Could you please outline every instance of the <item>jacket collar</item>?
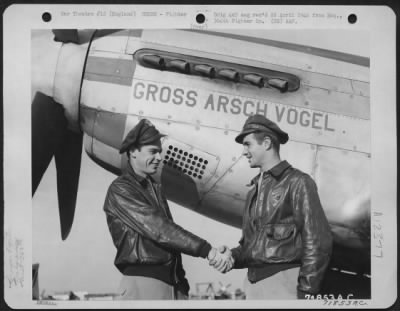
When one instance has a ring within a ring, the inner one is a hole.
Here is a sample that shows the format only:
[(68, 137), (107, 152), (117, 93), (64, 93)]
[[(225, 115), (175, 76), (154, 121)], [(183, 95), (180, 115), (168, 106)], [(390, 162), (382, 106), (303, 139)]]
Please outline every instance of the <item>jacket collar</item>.
[(127, 174), (141, 185), (141, 186), (146, 187), (146, 186), (148, 182), (149, 181), (153, 183), (154, 183), (154, 181), (153, 179), (149, 174), (146, 178), (141, 176), (136, 173), (128, 160), (127, 170)]
[[(292, 166), (285, 160), (282, 161), (269, 170), (264, 173), (266, 173), (271, 175), (276, 178), (277, 178), (288, 168)], [(250, 185), (254, 185), (257, 184), (260, 177), (262, 173), (260, 173), (252, 179)]]

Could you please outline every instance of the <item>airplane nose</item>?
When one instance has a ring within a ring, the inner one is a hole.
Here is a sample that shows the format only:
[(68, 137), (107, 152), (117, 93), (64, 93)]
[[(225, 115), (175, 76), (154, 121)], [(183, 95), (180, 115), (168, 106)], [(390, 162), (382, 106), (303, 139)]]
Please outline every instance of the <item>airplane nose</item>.
[(46, 30), (35, 32), (32, 36), (31, 46), (32, 50), (31, 86), (32, 102), (32, 163), (36, 163), (32, 167), (32, 196), (33, 196), (50, 162), (54, 157), (57, 171), (57, 182), (58, 204), (61, 229), (61, 237), (64, 241), (69, 235), (73, 223), (76, 203), (80, 171), (83, 135), (80, 130), (78, 113), (79, 109), (79, 97), (81, 80), (88, 44), (62, 43), (56, 41), (52, 32)]
[(32, 41), (32, 96), (38, 91), (43, 93), (48, 96), (52, 97), (55, 101), (63, 106), (65, 116), (68, 122), (68, 129), (76, 132), (80, 132), (79, 119), (79, 97), (81, 85), (81, 79), (89, 43), (80, 44), (70, 43), (62, 43), (54, 40), (54, 34), (49, 31), (34, 37)]
[(62, 43), (53, 40), (53, 35), (51, 31), (44, 32), (32, 33), (31, 54), (32, 59), (31, 64), (31, 86), (32, 98), (35, 96), (36, 92), (40, 92), (50, 97), (53, 97), (54, 87), (54, 80), (57, 68), (58, 56), (62, 47)]
[(68, 43), (63, 45), (58, 59), (57, 70), (54, 81), (54, 96), (55, 100), (64, 106), (66, 117), (69, 122), (69, 128), (76, 131), (80, 131), (79, 124), (79, 97), (81, 86), (81, 79), (84, 68), (84, 66), (88, 44), (79, 45), (71, 43)]

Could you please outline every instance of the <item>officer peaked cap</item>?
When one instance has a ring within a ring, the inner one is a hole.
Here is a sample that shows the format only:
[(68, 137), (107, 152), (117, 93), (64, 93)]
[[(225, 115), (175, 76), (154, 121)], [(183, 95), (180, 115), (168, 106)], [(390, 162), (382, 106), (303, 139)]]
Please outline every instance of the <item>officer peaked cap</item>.
[(142, 119), (126, 136), (122, 143), (119, 153), (121, 154), (129, 150), (133, 146), (140, 146), (147, 145), (151, 144), (155, 142), (166, 135), (160, 133), (151, 122), (146, 119)]
[(272, 134), (277, 137), (280, 144), (285, 144), (289, 138), (288, 134), (280, 129), (277, 124), (261, 115), (257, 114), (249, 117), (246, 121), (241, 132), (235, 139), (236, 142), (242, 144), (245, 136), (251, 133), (258, 132), (264, 132)]

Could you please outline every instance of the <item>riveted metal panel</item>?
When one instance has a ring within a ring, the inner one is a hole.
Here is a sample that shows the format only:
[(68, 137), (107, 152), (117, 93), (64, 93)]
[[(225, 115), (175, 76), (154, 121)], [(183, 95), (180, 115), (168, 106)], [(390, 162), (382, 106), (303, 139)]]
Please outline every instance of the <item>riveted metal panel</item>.
[(126, 114), (115, 113), (96, 109), (81, 105), (80, 109), (81, 123), (81, 127), (84, 133), (100, 141), (105, 144), (114, 148), (119, 149), (121, 145), (123, 138), (127, 116)]
[(129, 104), (131, 99), (131, 86), (104, 82), (100, 81), (93, 81), (84, 79), (81, 91), (81, 104), (89, 107), (118, 113), (127, 113)]
[(354, 94), (357, 94), (363, 96), (369, 97), (370, 95), (370, 87), (369, 83), (367, 83), (359, 81), (354, 81), (353, 79), (352, 84)]
[(339, 92), (321, 88), (303, 86), (302, 91), (284, 98), (280, 103), (298, 106), (336, 114), (351, 117), (362, 119), (370, 119), (370, 101), (368, 97), (346, 93)]
[(200, 151), (187, 144), (185, 144), (169, 138), (167, 142), (164, 143), (164, 150), (162, 155), (163, 159), (163, 164), (172, 168), (173, 169), (189, 176), (196, 180), (204, 180), (205, 184), (215, 171), (215, 168), (218, 162), (215, 156)]
[[(200, 213), (220, 221), (237, 227), (241, 227), (241, 217), (243, 213), (244, 205), (247, 194), (251, 187), (250, 185), (251, 179), (259, 173), (259, 169), (251, 169), (246, 158), (240, 157), (240, 153), (238, 148), (232, 148), (236, 145), (242, 147), (234, 142), (232, 137), (226, 137), (225, 150), (234, 150), (234, 157), (230, 158), (223, 155), (227, 154), (232, 155), (227, 151), (225, 152), (221, 151), (221, 168), (218, 168), (217, 173), (208, 184), (206, 191), (201, 197), (201, 201), (195, 210)], [(316, 146), (300, 143), (290, 142), (281, 147), (281, 158), (288, 160), (291, 165), (313, 175), (315, 168), (315, 162)]]
[[(254, 100), (268, 101), (311, 109), (364, 119), (370, 119), (370, 105), (369, 98), (364, 96), (355, 95), (350, 81), (336, 78), (333, 81), (331, 77), (319, 75), (315, 79), (319, 84), (315, 87), (310, 87), (304, 83), (302, 75), (300, 78), (302, 84), (297, 91), (291, 92), (281, 93), (277, 90), (242, 84), (196, 76), (171, 72), (165, 72), (154, 69), (144, 68), (139, 65), (136, 69), (135, 74), (135, 78), (148, 81), (163, 82), (167, 85), (172, 84), (171, 81), (182, 87), (192, 88), (193, 86), (206, 92), (214, 92), (222, 94), (220, 95), (228, 94), (232, 96), (240, 96), (252, 98)], [(342, 85), (346, 85), (347, 93), (339, 90)]]
[(226, 224), (239, 228), (241, 228), (243, 211), (245, 203), (242, 199), (236, 199), (230, 195), (225, 192), (221, 192), (216, 190), (207, 195), (201, 202), (195, 211), (201, 214)]
[(339, 92), (349, 94), (353, 94), (353, 88), (352, 90), (351, 80), (322, 74), (309, 71), (304, 71), (295, 69), (296, 74), (299, 76), (302, 82), (302, 87), (318, 88), (335, 92)]
[(93, 135), (93, 129), (97, 114), (97, 109), (95, 109), (88, 107), (84, 105), (80, 105), (80, 126), (82, 131), (86, 134), (92, 137)]
[(262, 62), (265, 64), (273, 64), (281, 66), (297, 68), (301, 70), (317, 72), (324, 74), (329, 74), (334, 76), (363, 81), (369, 81), (369, 68), (358, 64), (343, 62), (342, 60), (330, 59), (293, 50), (284, 49), (269, 45), (229, 38), (222, 39), (209, 33), (200, 32), (196, 33), (186, 31), (174, 30), (143, 30), (142, 42), (147, 42), (146, 46), (152, 44), (160, 46), (174, 47), (180, 50), (193, 51), (195, 54), (203, 52), (209, 53), (211, 47), (214, 55), (224, 55), (224, 60), (228, 61), (236, 59), (244, 59)]
[(103, 143), (97, 139), (93, 138), (93, 143), (92, 156), (111, 166), (115, 168), (121, 168), (121, 157), (123, 157), (119, 154), (119, 150), (115, 148)]
[(355, 228), (359, 226), (366, 226), (357, 229), (369, 231), (369, 223), (363, 224), (364, 221), (369, 219), (370, 207), (370, 155), (368, 154), (330, 148), (318, 147), (316, 163), (316, 172), (315, 176), (317, 183), (321, 200), (328, 218), (331, 222), (338, 223)]
[[(126, 50), (126, 54), (128, 54), (132, 55), (138, 50), (144, 47), (148, 46), (148, 44), (147, 43), (143, 41), (141, 37), (131, 36), (130, 36), (127, 43)], [(151, 44), (150, 45), (151, 47)]]
[[(258, 169), (251, 169), (248, 164), (247, 159), (242, 157), (238, 157), (235, 162), (232, 162), (230, 167), (219, 175), (211, 186), (211, 189), (206, 193), (203, 200), (208, 201), (210, 196), (215, 197), (214, 193), (217, 192), (226, 196), (226, 200), (231, 199), (229, 200), (240, 200), (244, 201), (247, 193), (249, 189), (247, 186), (250, 182), (252, 178), (258, 174)], [(224, 205), (229, 205), (227, 201), (226, 201)]]
[(83, 139), (83, 143), (85, 150), (87, 153), (88, 154), (92, 154), (93, 150), (92, 152), (93, 137), (87, 134), (84, 134)]
[(88, 57), (86, 66), (85, 70), (84, 79), (87, 80), (98, 81), (108, 83), (124, 85), (131, 85), (136, 63), (132, 58), (118, 57), (119, 58), (110, 57), (94, 56), (93, 54)]
[[(273, 96), (261, 98), (253, 95), (248, 96), (238, 90), (237, 86), (231, 83), (215, 81), (210, 82), (204, 79), (196, 79), (197, 83), (192, 80), (190, 86), (187, 78), (183, 79), (181, 74), (173, 73), (167, 73), (138, 66), (133, 84), (133, 97), (129, 112), (138, 115), (143, 114), (152, 116), (156, 118), (166, 120), (172, 116), (175, 122), (194, 124), (198, 123), (206, 127), (233, 130), (239, 132), (248, 116), (255, 113), (263, 114), (288, 132), (292, 140), (313, 144), (322, 145), (365, 152), (370, 152), (370, 120), (346, 116), (303, 107), (299, 107), (272, 100)], [(337, 102), (329, 103), (321, 92), (319, 99), (328, 108)], [(174, 81), (173, 83), (161, 82), (157, 81)]]
[(135, 64), (132, 59), (119, 58), (109, 57), (96, 56), (92, 54), (88, 57), (85, 69), (85, 74), (90, 73), (90, 74), (107, 75), (118, 75), (126, 77), (131, 77), (133, 73)]
[[(228, 62), (208, 57), (203, 57), (193, 56), (187, 53), (175, 53), (157, 49), (140, 49), (135, 53), (134, 57), (138, 64), (144, 67), (173, 72), (178, 72), (182, 74), (194, 76), (209, 76), (213, 80), (227, 80), (232, 81), (236, 84), (250, 84), (257, 88), (271, 87), (269, 82), (275, 79), (281, 81), (285, 81), (286, 88), (279, 88), (283, 92), (294, 92), (299, 89), (300, 82), (297, 76), (289, 73), (285, 70), (281, 71), (275, 70), (271, 70), (267, 68), (244, 65), (237, 62)], [(185, 63), (185, 66), (180, 68), (176, 63), (178, 61)], [(205, 72), (197, 69), (200, 66), (208, 68)], [(249, 79), (248, 75), (254, 75)], [(258, 79), (254, 80), (255, 76)]]
[(317, 145), (301, 143), (289, 140), (285, 145), (281, 145), (280, 152), (281, 159), (285, 159), (294, 167), (314, 177), (315, 175), (315, 169), (317, 149)]
[[(247, 51), (243, 51), (241, 55), (234, 57), (231, 56), (231, 51), (226, 51), (226, 54), (216, 53), (211, 53), (209, 49), (187, 49), (175, 44), (168, 45), (167, 40), (160, 41), (152, 40), (148, 41), (144, 39), (130, 38), (127, 49), (129, 54), (134, 54), (142, 48), (156, 49), (163, 52), (180, 53), (184, 53), (190, 57), (194, 56), (207, 58), (222, 62), (227, 61), (237, 64), (272, 70), (293, 74), (301, 78), (302, 84), (311, 87), (326, 89), (334, 92), (338, 92), (369, 97), (369, 92), (360, 92), (352, 87), (352, 81), (356, 81), (363, 84), (363, 88), (369, 88), (369, 68), (359, 69), (363, 71), (362, 75), (363, 79), (358, 81), (359, 76), (335, 76), (332, 73), (339, 64), (334, 65), (331, 71), (317, 72), (313, 66), (315, 60), (311, 55), (306, 63), (301, 63), (302, 67), (297, 66), (293, 64), (281, 64), (268, 61), (268, 54), (264, 53), (260, 59), (255, 58), (247, 59)], [(351, 73), (355, 71), (351, 68), (342, 68), (344, 72)], [(296, 63), (300, 63), (299, 59), (293, 57)], [(345, 67), (350, 65), (340, 63), (339, 65)], [(148, 34), (144, 38), (153, 36)]]
[[(252, 178), (256, 176), (259, 172), (258, 168), (254, 169), (250, 168), (247, 158), (242, 156), (237, 158), (226, 171), (221, 173), (220, 178), (216, 180), (214, 184), (205, 196), (206, 198), (214, 192), (223, 193), (227, 196), (229, 196), (233, 199), (245, 200), (246, 195), (250, 188), (248, 186), (250, 183)], [(281, 159), (285, 159), (293, 166), (311, 175), (314, 173), (316, 146), (307, 144), (294, 142), (291, 141), (286, 144), (281, 146), (280, 155), (281, 153)]]
[[(255, 32), (251, 30), (246, 34), (246, 30), (239, 30), (243, 33), (240, 33), (236, 30), (228, 32), (220, 31), (212, 31), (194, 30), (184, 30), (196, 33), (208, 34), (212, 36), (235, 39), (247, 42), (276, 47), (286, 50), (296, 51), (312, 55), (320, 56), (329, 59), (334, 59), (367, 67), (370, 65), (369, 58), (351, 54), (309, 46), (291, 42), (286, 42), (279, 38), (281, 40), (273, 40), (268, 37), (268, 32), (259, 30)], [(325, 36), (329, 33), (325, 31)], [(276, 32), (275, 35), (280, 33)]]
[[(115, 53), (107, 51), (102, 51), (90, 50), (88, 56), (88, 57), (108, 58), (110, 62), (114, 62), (119, 59), (122, 60), (132, 60), (132, 56), (128, 54), (119, 53)], [(96, 68), (99, 70), (101, 70), (101, 68)]]
[(109, 52), (125, 54), (126, 47), (129, 36), (129, 31), (125, 30), (119, 30), (121, 31), (114, 32), (104, 36), (100, 33), (96, 33), (90, 48), (91, 51), (107, 51)]
[[(213, 154), (211, 150), (205, 150), (201, 149), (191, 141), (182, 141), (175, 138), (175, 135), (168, 135), (170, 133), (165, 130), (166, 126), (165, 122), (160, 123), (160, 121), (151, 117), (144, 116), (154, 124), (161, 133), (167, 134), (168, 136), (162, 140), (162, 152), (161, 156), (163, 160), (159, 171), (156, 176), (159, 176), (164, 166), (168, 167), (168, 173), (176, 175), (176, 178), (186, 176), (193, 180), (196, 184), (200, 191), (202, 191), (206, 184), (215, 173), (219, 163), (220, 158)], [(135, 117), (130, 115), (127, 120), (125, 128), (125, 135), (137, 124), (141, 117)], [(184, 131), (184, 126), (180, 128)]]

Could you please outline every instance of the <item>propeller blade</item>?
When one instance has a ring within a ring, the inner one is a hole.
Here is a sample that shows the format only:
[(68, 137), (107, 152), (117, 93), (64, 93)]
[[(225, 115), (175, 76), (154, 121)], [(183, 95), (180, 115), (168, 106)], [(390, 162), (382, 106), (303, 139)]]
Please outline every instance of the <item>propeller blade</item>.
[(38, 300), (40, 299), (39, 292), (39, 274), (38, 276), (39, 270), (39, 263), (34, 263), (36, 264), (32, 264), (32, 299), (34, 300)]
[(37, 92), (34, 97), (32, 104), (32, 185), (32, 196), (33, 196), (53, 156), (59, 145), (66, 130), (67, 125), (67, 121), (64, 115), (63, 107), (55, 102), (52, 97), (50, 97), (40, 92)]
[(79, 38), (78, 31), (75, 29), (53, 29), (52, 31), (55, 37), (54, 38), (55, 41), (58, 42), (69, 43), (74, 43), (79, 44)]
[(74, 217), (79, 179), (83, 137), (82, 133), (75, 133), (67, 129), (68, 123), (64, 113), (64, 108), (50, 97), (40, 92), (37, 92), (32, 103), (32, 196), (33, 196), (53, 156), (55, 157), (57, 173), (57, 187), (62, 241), (67, 238), (71, 229)]
[(54, 35), (54, 41), (58, 42), (67, 43), (84, 44), (90, 42), (93, 38), (94, 33), (96, 32), (96, 38), (100, 38), (106, 36), (111, 35), (117, 32), (124, 31), (123, 29), (103, 29), (99, 30), (91, 29), (83, 29), (78, 31), (77, 29), (53, 29), (52, 32)]
[(57, 171), (57, 180), (58, 198), (62, 240), (65, 240), (69, 235), (72, 225), (74, 217), (77, 195), (79, 180), (82, 150), (83, 134), (81, 133), (75, 133), (71, 131), (66, 131), (63, 141), (57, 150), (55, 156), (55, 160)]

